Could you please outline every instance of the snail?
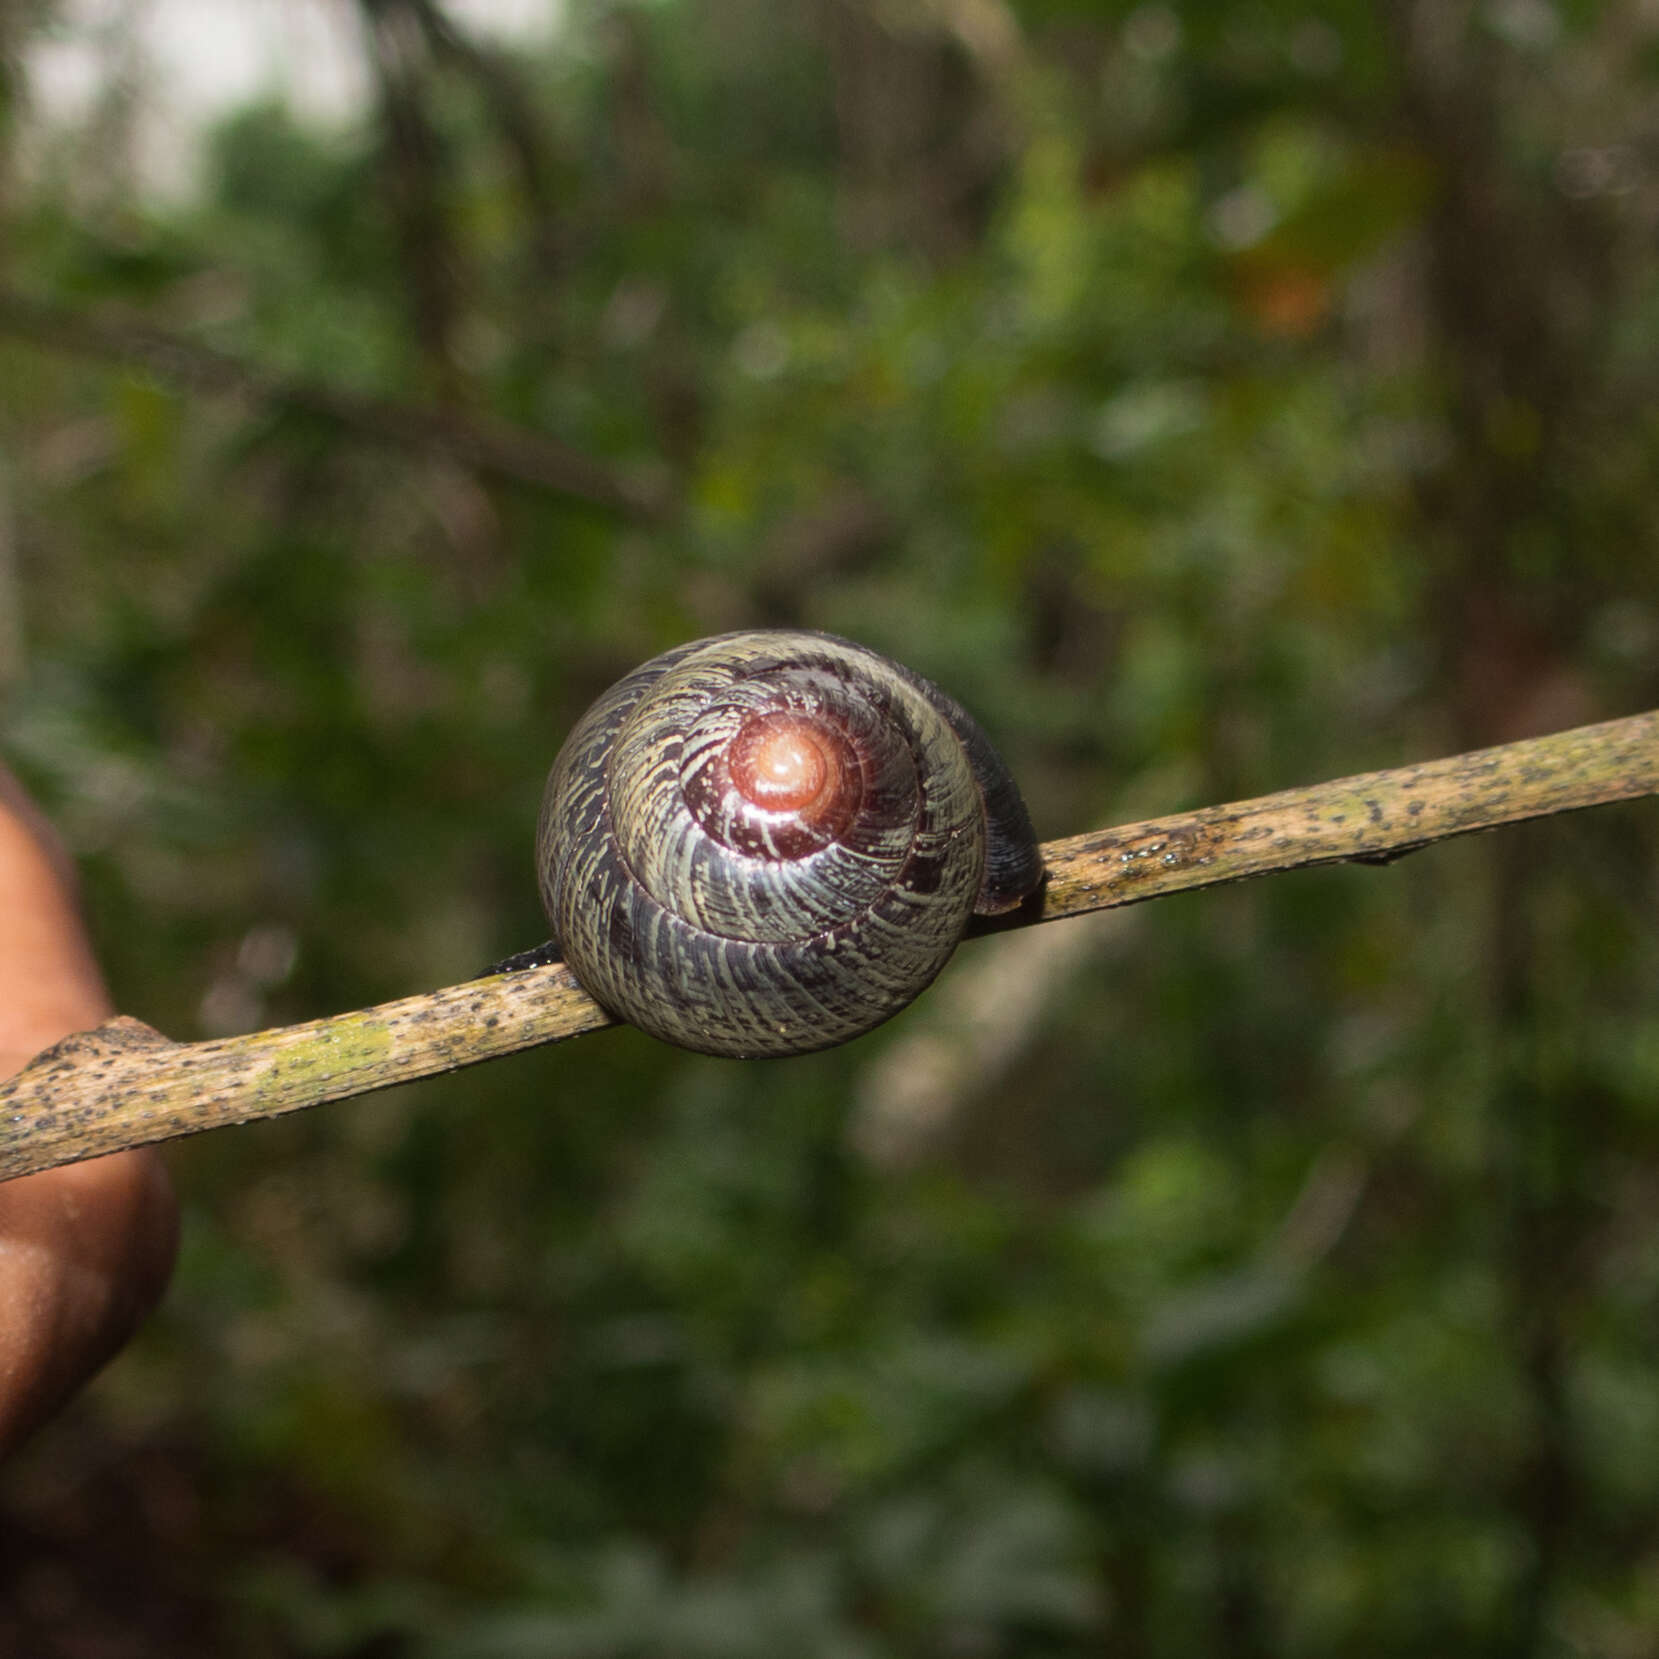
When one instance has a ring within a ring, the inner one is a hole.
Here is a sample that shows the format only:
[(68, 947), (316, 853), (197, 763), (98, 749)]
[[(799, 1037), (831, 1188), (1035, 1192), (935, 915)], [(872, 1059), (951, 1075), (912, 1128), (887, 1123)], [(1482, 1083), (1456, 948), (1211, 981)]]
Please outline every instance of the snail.
[(644, 664), (599, 697), (567, 737), (548, 778), (536, 839), (539, 887), (554, 939), (499, 966), (498, 972), (563, 957), (585, 989), (608, 1011), (667, 1041), (705, 1053), (752, 1058), (810, 1052), (860, 1036), (909, 1004), (939, 973), (972, 917), (1013, 910), (1042, 884), (1042, 858), (1018, 787), (981, 729), (953, 699), (907, 668), (848, 640), (805, 630), (730, 632), (677, 647)]

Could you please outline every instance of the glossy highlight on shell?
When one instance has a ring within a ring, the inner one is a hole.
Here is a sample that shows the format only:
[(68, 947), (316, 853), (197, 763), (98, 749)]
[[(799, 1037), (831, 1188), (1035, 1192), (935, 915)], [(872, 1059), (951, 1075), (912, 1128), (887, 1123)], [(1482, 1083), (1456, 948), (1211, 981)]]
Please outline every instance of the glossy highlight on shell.
[(600, 697), (568, 737), (548, 780), (537, 839), (540, 888), (558, 949), (584, 986), (607, 1009), (663, 1039), (703, 1052), (740, 1056), (793, 1054), (829, 1046), (864, 1033), (910, 1002), (941, 970), (974, 912), (1011, 909), (1041, 883), (1040, 856), (1017, 788), (979, 728), (952, 699), (907, 669), (848, 641), (805, 631), (755, 631), (690, 643), (651, 660)]

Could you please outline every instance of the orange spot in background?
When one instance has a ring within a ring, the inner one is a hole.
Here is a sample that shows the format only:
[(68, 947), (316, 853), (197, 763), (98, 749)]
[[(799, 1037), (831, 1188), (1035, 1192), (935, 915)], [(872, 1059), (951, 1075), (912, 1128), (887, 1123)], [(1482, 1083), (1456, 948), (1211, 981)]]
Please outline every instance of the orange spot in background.
[(1265, 261), (1244, 264), (1234, 273), (1239, 306), (1263, 332), (1277, 336), (1303, 339), (1317, 331), (1329, 316), (1335, 292), (1328, 273), (1314, 266)]

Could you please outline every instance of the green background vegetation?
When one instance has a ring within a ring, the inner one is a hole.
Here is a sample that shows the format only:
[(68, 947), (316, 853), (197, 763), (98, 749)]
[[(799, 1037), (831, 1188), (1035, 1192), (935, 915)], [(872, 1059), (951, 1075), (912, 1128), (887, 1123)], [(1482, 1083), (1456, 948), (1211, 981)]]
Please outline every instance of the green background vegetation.
[[(576, 0), (546, 51), (510, 57), (464, 34), (430, 0), (357, 0), (375, 99), (359, 124), (324, 133), (264, 104), (216, 129), (199, 197), (147, 205), (123, 170), (120, 97), (82, 134), (40, 139), (20, 54), (52, 8), (11, 7), (0, 44), (0, 745), (66, 830), (119, 1006), (182, 1038), (300, 1019), (453, 981), (542, 936), (528, 851), (542, 776), (574, 715), (628, 666), (685, 637), (759, 623), (850, 633), (953, 688), (998, 738), (1045, 837), (1498, 741), (1659, 704), (1659, 19), (1613, 0), (1200, 0), (1131, 6), (1111, 0)], [(679, 1055), (629, 1030), (174, 1149), (187, 1230), (174, 1292), (134, 1349), (0, 1483), (0, 1647), (21, 1654), (677, 1659), (1465, 1653), (1643, 1656), (1659, 1650), (1659, 969), (1653, 807), (1643, 802), (1448, 845), (1387, 868), (1313, 871), (972, 945), (920, 1005), (845, 1051), (749, 1066)], [(409, 408), (443, 410), (444, 443), (405, 442)]]

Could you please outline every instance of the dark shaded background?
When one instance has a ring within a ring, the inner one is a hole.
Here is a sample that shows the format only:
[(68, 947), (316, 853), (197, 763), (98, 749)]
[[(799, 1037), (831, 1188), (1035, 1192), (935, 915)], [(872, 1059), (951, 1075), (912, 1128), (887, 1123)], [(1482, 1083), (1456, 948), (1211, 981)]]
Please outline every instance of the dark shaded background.
[[(543, 771), (579, 708), (619, 672), (683, 637), (760, 622), (825, 626), (890, 651), (964, 696), (1013, 760), (1045, 836), (1452, 751), (1659, 704), (1659, 12), (1630, 0), (1068, 3), (1058, 0), (577, 0), (546, 52), (508, 57), (425, 0), (356, 0), (375, 106), (345, 134), (251, 107), (217, 130), (200, 199), (147, 206), (125, 164), (140, 67), (67, 139), (41, 136), (21, 64), (51, 5), (0, 10), (0, 744), (66, 829), (119, 1005), (182, 1038), (295, 1020), (451, 981), (541, 937), (528, 850)], [(0, 1479), (0, 1651), (30, 1655), (624, 1658), (1659, 1653), (1659, 1021), (1653, 805), (1642, 802), (1442, 847), (1386, 869), (1313, 871), (978, 944), (900, 1021), (840, 1053), (752, 1066), (682, 1056), (627, 1031), (175, 1149), (188, 1232), (172, 1298), (130, 1355)]]

